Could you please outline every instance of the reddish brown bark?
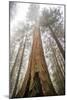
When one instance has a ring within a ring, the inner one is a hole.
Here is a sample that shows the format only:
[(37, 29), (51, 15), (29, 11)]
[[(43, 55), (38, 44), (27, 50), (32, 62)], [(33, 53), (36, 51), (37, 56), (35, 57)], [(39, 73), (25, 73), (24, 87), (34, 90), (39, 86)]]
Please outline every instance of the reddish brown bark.
[[(34, 32), (33, 39), (33, 47), (32, 52), (32, 56), (31, 60), (32, 58), (31, 71), (31, 85), (33, 83), (33, 79), (36, 71), (37, 72), (39, 73), (40, 81), (42, 86), (43, 94), (46, 95), (56, 95), (55, 91), (51, 82), (47, 68), (46, 62), (44, 56), (42, 45), (41, 39), (40, 32), (39, 28), (36, 27)], [(35, 67), (38, 66), (38, 68)]]
[[(21, 89), (18, 93), (17, 96), (19, 97), (23, 97), (25, 93), (26, 89), (26, 85), (28, 85), (27, 92), (29, 92), (29, 90), (33, 90), (32, 87), (33, 89), (34, 79), (35, 73), (37, 72), (39, 76), (41, 86), (40, 86), (42, 89), (42, 93), (43, 91), (42, 95), (44, 96), (45, 94), (45, 96), (50, 95), (57, 95), (55, 91), (51, 81), (49, 75), (47, 68), (46, 62), (44, 56), (42, 45), (41, 41), (40, 30), (36, 27), (35, 26), (33, 37), (33, 43), (32, 50), (29, 62), (29, 66), (27, 67), (29, 67), (25, 77), (24, 82)], [(33, 93), (32, 96), (35, 96)], [(28, 83), (29, 81), (29, 85)], [(41, 97), (41, 94), (40, 95)]]

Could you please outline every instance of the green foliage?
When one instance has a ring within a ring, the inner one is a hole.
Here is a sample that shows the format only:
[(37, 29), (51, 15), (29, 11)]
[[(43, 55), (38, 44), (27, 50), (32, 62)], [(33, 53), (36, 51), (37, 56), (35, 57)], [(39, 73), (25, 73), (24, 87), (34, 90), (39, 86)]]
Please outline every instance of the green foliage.
[(45, 8), (44, 9), (42, 13), (41, 20), (42, 18), (41, 24), (43, 24), (45, 26), (51, 25), (59, 21), (61, 17), (61, 13), (59, 8), (53, 8), (55, 9), (51, 8), (49, 9)]
[(44, 27), (49, 28), (49, 25), (55, 33), (56, 34), (58, 35), (56, 36), (63, 36), (64, 32), (64, 26), (62, 13), (60, 8), (48, 8), (50, 9), (44, 8), (44, 11), (43, 9), (42, 14), (40, 18), (40, 26), (44, 28)]

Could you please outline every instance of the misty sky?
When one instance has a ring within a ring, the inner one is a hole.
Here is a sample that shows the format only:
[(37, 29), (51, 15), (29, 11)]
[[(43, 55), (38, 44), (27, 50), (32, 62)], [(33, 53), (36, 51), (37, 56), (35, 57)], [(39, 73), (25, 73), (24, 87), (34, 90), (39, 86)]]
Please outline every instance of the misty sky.
[[(17, 9), (16, 14), (14, 18), (10, 23), (10, 35), (13, 36), (16, 29), (17, 31), (18, 27), (18, 26), (20, 22), (22, 22), (26, 23), (26, 17), (30, 3), (17, 3)], [(51, 5), (43, 4), (39, 4), (40, 6), (40, 14), (44, 7), (45, 8), (49, 8), (47, 9), (52, 8), (56, 8), (60, 7), (62, 12), (63, 12), (63, 16), (64, 14), (64, 6), (56, 5)]]

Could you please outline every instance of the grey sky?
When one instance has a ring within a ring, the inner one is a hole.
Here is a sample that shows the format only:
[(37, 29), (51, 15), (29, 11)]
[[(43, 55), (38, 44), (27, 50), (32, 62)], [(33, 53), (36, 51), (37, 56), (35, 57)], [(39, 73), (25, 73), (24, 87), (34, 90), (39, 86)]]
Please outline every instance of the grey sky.
[[(28, 3), (17, 3), (17, 10), (15, 18), (10, 22), (10, 28), (11, 32), (10, 35), (13, 36), (15, 30), (17, 29), (19, 21), (20, 22), (26, 22), (26, 13), (27, 15), (28, 8), (30, 4)], [(47, 9), (51, 8), (55, 8), (60, 7), (62, 12), (63, 12), (64, 15), (64, 6), (56, 5), (50, 5), (44, 4), (40, 4), (40, 12), (41, 12), (43, 8), (49, 8)]]

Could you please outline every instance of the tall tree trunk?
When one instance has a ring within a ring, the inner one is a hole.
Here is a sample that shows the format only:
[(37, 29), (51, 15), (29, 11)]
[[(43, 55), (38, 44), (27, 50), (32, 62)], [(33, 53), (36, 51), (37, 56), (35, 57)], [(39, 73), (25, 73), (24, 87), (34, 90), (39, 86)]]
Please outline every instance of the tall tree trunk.
[[(40, 81), (42, 86), (42, 90), (44, 95), (56, 95), (56, 93), (53, 86), (48, 72), (47, 65), (45, 59), (43, 50), (42, 45), (41, 36), (40, 35), (40, 31), (39, 27), (35, 27), (35, 29), (33, 39), (34, 43), (33, 41), (33, 49), (32, 54), (33, 54), (31, 59), (32, 59), (34, 63), (32, 63), (31, 72), (31, 78), (32, 76), (31, 80), (34, 81), (32, 79), (34, 78), (35, 72), (38, 72), (39, 73)], [(33, 71), (34, 69), (34, 73)]]
[[(20, 47), (18, 52), (17, 57), (14, 64), (13, 68), (10, 74), (10, 98), (14, 98), (16, 93), (17, 85), (18, 81), (21, 68), (21, 67), (23, 56), (25, 45), (26, 40), (25, 38), (23, 49), (22, 46), (22, 42), (20, 43)], [(15, 77), (15, 78), (14, 79), (14, 77)]]
[[(31, 68), (29, 67), (31, 67), (29, 62), (28, 66), (24, 79), (23, 84), (22, 82), (22, 87), (21, 88), (15, 96), (16, 97), (18, 98), (23, 97), (26, 95), (27, 97), (29, 88), (30, 78), (31, 69), (30, 71)], [(31, 60), (31, 59), (30, 58), (30, 60)], [(25, 94), (25, 92), (26, 92), (26, 93)]]
[[(27, 70), (26, 76), (22, 85), (22, 87), (20, 91), (18, 92), (17, 97), (33, 96), (38, 96), (36, 95), (41, 96), (47, 95), (45, 96), (50, 95), (57, 95), (52, 84), (49, 74), (47, 68), (46, 62), (44, 58), (44, 55), (42, 46), (40, 32), (39, 28), (35, 27), (34, 30), (33, 37), (33, 41), (32, 50), (29, 62), (29, 68), (31, 68)], [(39, 86), (40, 84), (39, 88), (37, 89), (41, 88), (40, 89), (42, 92), (39, 94), (40, 93), (36, 94), (36, 91), (34, 87), (37, 87), (33, 84), (38, 83), (38, 82), (35, 81), (35, 76), (37, 75), (34, 74), (38, 73), (37, 77), (38, 76), (40, 78), (36, 78), (39, 80)], [(30, 69), (30, 73), (29, 71)], [(30, 78), (30, 82), (29, 80)], [(26, 94), (27, 92), (27, 96)]]
[(56, 55), (55, 50), (52, 46), (51, 40), (49, 40), (50, 44), (53, 54), (54, 58), (53, 57), (54, 61), (55, 59), (56, 69), (54, 73), (56, 78), (55, 77), (55, 81), (59, 84), (57, 84), (58, 88), (58, 90), (57, 90), (59, 95), (64, 95), (65, 93), (65, 80), (63, 72), (64, 74), (64, 69), (62, 73), (61, 67), (58, 63)]
[(65, 60), (65, 52), (62, 47), (60, 43), (55, 34), (51, 26), (50, 25), (48, 26), (51, 32), (52, 37), (54, 38), (58, 46), (60, 51), (64, 58)]

